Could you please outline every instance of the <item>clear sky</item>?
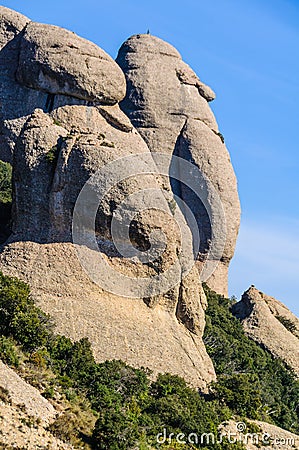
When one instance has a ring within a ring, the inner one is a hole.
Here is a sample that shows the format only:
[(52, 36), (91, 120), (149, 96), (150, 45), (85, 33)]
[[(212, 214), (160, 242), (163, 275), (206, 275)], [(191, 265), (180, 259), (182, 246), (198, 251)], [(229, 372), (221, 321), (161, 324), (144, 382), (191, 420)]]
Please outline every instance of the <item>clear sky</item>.
[(225, 137), (237, 175), (242, 206), (242, 224), (236, 254), (231, 266), (230, 281), (230, 294), (238, 296), (252, 284), (285, 303), (299, 316), (299, 202), (299, 184), (298, 180), (299, 164), (299, 0), (182, 0), (109, 0), (103, 1), (53, 0), (49, 2), (10, 0), (1, 4), (19, 11), (36, 21), (55, 24), (70, 29), (78, 34), (95, 42), (114, 57), (123, 41), (133, 34), (150, 32), (172, 43), (180, 52), (187, 63), (196, 71), (200, 78), (216, 90), (217, 98), (211, 105), (216, 115), (221, 131)]

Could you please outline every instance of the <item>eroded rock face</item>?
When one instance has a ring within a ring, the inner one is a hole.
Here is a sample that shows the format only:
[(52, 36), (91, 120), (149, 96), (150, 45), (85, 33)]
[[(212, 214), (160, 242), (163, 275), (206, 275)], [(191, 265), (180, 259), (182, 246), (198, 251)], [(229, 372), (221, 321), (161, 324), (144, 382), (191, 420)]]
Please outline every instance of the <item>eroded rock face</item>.
[(24, 404), (25, 407), (28, 413), (36, 418), (42, 419), (46, 425), (55, 419), (56, 412), (53, 406), (42, 396), (38, 390), (26, 382), (10, 368), (0, 360), (0, 387), (7, 391), (12, 402), (16, 404)]
[[(17, 276), (30, 284), (40, 307), (53, 316), (59, 331), (75, 339), (85, 336), (90, 337), (97, 360), (121, 359), (135, 366), (147, 366), (156, 373), (166, 371), (182, 375), (194, 385), (203, 388), (216, 377), (202, 341), (205, 299), (196, 268), (185, 271), (185, 261), (192, 260), (192, 247), (182, 249), (180, 230), (173, 218), (170, 189), (169, 197), (160, 190), (163, 183), (169, 187), (168, 177), (159, 173), (149, 148), (117, 104), (125, 95), (125, 78), (118, 65), (103, 51), (93, 44), (65, 30), (55, 27), (33, 23), (2, 7), (2, 29), (8, 29), (12, 16), (15, 22), (11, 36), (4, 30), (2, 41), (7, 40), (0, 52), (1, 85), (0, 90), (2, 109), (0, 119), (3, 141), (0, 158), (5, 154), (13, 162), (14, 176), (13, 233), (0, 253), (0, 269), (6, 274)], [(91, 178), (92, 193), (84, 200), (78, 228), (85, 240), (73, 246), (75, 207), (82, 189)], [(129, 233), (117, 235), (117, 248), (112, 231), (113, 219), (116, 224), (116, 234), (122, 228)], [(121, 158), (125, 162), (113, 170), (102, 171)], [(186, 237), (190, 234), (182, 214), (177, 210)], [(86, 218), (95, 206), (94, 221), (89, 223)], [(150, 280), (145, 289), (136, 284), (146, 278)], [(170, 269), (170, 275), (160, 282), (159, 276)], [(98, 265), (100, 256), (106, 270), (100, 270)], [(102, 193), (107, 193), (98, 205), (97, 200)], [(121, 170), (125, 175), (115, 182)], [(151, 260), (151, 249), (157, 252)], [(213, 95), (207, 89), (206, 96)]]
[(52, 435), (48, 428), (61, 413), (61, 407), (60, 410), (55, 409), (51, 403), (43, 397), (38, 390), (23, 379), (0, 360), (0, 389), (2, 393), (0, 401), (1, 426), (0, 447), (4, 449), (11, 448), (25, 448), (31, 450), (43, 447), (47, 447), (56, 450), (74, 450), (74, 447), (61, 441)]
[(36, 23), (30, 23), (26, 28), (21, 43), (19, 61), (16, 77), (22, 85), (56, 95), (61, 94), (74, 97), (92, 102), (99, 102), (105, 104), (115, 104), (125, 96), (125, 82), (122, 71), (116, 67), (112, 58), (95, 44), (84, 39), (67, 30), (58, 27)]
[(233, 307), (233, 314), (242, 321), (245, 332), (253, 339), (270, 351), (276, 357), (280, 358), (299, 375), (299, 320), (287, 307), (277, 300), (266, 295), (254, 287), (252, 287), (244, 293), (240, 302), (236, 303)]
[[(214, 219), (213, 228), (225, 228), (225, 239), (223, 251), (216, 256), (210, 255), (211, 259), (216, 258), (215, 264), (217, 267), (207, 282), (214, 291), (227, 295), (227, 273), (229, 263), (233, 255), (240, 222), (240, 208), (236, 180), (228, 152), (225, 146), (216, 121), (208, 103), (216, 97), (213, 91), (201, 81), (188, 65), (182, 61), (180, 54), (169, 44), (156, 37), (148, 35), (137, 35), (128, 39), (120, 49), (117, 61), (124, 71), (127, 81), (127, 96), (121, 103), (121, 107), (147, 143), (152, 152), (170, 153), (193, 163), (215, 188), (220, 198), (225, 218), (217, 218), (218, 210), (213, 211), (215, 199), (209, 191), (208, 205), (211, 209)], [(197, 257), (200, 271), (209, 251), (212, 238), (211, 219), (208, 215), (207, 209), (196, 194), (182, 183), (172, 187), (174, 192), (184, 201), (191, 210), (196, 220), (200, 233), (201, 243)]]
[(1, 6), (0, 13), (0, 43), (1, 49), (18, 34), (25, 26), (30, 20), (25, 16), (10, 9), (5, 7)]

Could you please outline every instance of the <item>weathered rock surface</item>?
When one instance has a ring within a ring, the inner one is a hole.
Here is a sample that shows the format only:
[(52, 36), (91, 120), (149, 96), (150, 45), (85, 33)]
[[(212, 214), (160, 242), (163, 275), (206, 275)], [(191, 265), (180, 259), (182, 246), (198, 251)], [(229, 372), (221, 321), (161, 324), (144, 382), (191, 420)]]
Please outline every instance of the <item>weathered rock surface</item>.
[(15, 74), (17, 70), (21, 39), (23, 30), (30, 20), (24, 16), (7, 8), (0, 6), (0, 87), (0, 159), (11, 162), (15, 144), (27, 116), (33, 112), (36, 107), (43, 108), (47, 101), (47, 94), (43, 92), (29, 89), (19, 84), (16, 80)]
[(42, 420), (44, 424), (46, 424), (52, 421), (56, 415), (56, 412), (53, 406), (43, 397), (37, 389), (27, 383), (9, 367), (7, 366), (0, 360), (0, 387), (7, 391), (12, 403), (16, 404), (23, 405), (29, 415)]
[[(0, 268), (5, 274), (14, 275), (30, 283), (33, 294), (42, 308), (54, 317), (58, 331), (75, 339), (85, 336), (90, 337), (97, 360), (121, 359), (135, 366), (147, 366), (156, 373), (166, 371), (181, 375), (194, 385), (203, 388), (215, 377), (214, 369), (203, 344), (205, 298), (196, 269), (193, 267), (186, 278), (185, 261), (192, 260), (192, 247), (182, 250), (180, 231), (174, 219), (169, 198), (160, 189), (164, 182), (157, 169), (149, 148), (117, 104), (125, 96), (125, 78), (117, 64), (95, 45), (65, 30), (45, 25), (30, 23), (20, 17), (21, 25), (0, 53), (0, 69), (5, 76), (1, 80), (0, 91), (2, 107), (0, 121), (14, 171), (13, 233), (5, 244), (0, 256)], [(82, 188), (92, 176), (92, 192), (83, 203), (83, 215), (78, 228), (85, 240), (76, 247), (72, 243), (74, 232), (73, 223), (75, 206)], [(118, 235), (117, 243), (124, 250), (133, 251), (133, 257), (121, 254), (112, 235), (112, 218), (116, 224), (116, 234), (123, 228), (129, 235)], [(121, 157), (126, 163), (101, 175), (96, 174)], [(146, 289), (135, 290), (139, 285), (145, 277), (151, 280)], [(159, 275), (170, 269), (170, 275), (160, 283)], [(187, 225), (183, 223), (184, 235), (191, 241)], [(93, 223), (87, 220), (96, 204)], [(4, 8), (0, 10), (3, 16), (14, 14)], [(95, 202), (103, 192), (107, 193), (99, 204)], [(160, 284), (167, 287), (170, 280), (171, 287), (160, 292)], [(99, 258), (107, 271), (99, 270)], [(177, 216), (184, 222), (182, 214), (177, 210)], [(141, 155), (130, 164), (133, 155)], [(152, 247), (156, 252), (150, 260)], [(123, 170), (124, 176), (115, 181)]]
[(67, 30), (58, 27), (36, 23), (30, 23), (26, 28), (21, 43), (19, 61), (16, 78), (21, 84), (34, 89), (44, 91), (54, 95), (61, 94), (93, 102), (108, 104), (115, 104), (125, 96), (125, 80), (122, 71), (116, 67), (112, 58), (95, 44), (84, 39)]
[(125, 79), (123, 73), (108, 54), (94, 44), (62, 28), (30, 22), (30, 19), (7, 8), (0, 6), (0, 18), (1, 22), (0, 37), (0, 159), (11, 162), (15, 143), (27, 117), (37, 108), (47, 111), (53, 110), (62, 104), (78, 104), (90, 102), (95, 102), (102, 105), (114, 105), (125, 96)]
[(254, 340), (261, 344), (275, 356), (280, 358), (299, 375), (299, 357), (298, 318), (291, 313), (282, 303), (273, 298), (266, 295), (259, 291), (254, 287), (252, 287), (244, 293), (240, 302), (236, 303), (233, 307), (233, 314), (242, 321), (245, 332)]
[[(152, 152), (169, 153), (193, 162), (215, 187), (221, 200), (226, 220), (226, 224), (216, 218), (213, 227), (226, 227), (226, 237), (224, 250), (215, 262), (217, 267), (208, 281), (210, 287), (220, 293), (227, 295), (227, 278), (228, 264), (234, 253), (240, 218), (240, 209), (237, 190), (236, 180), (229, 156), (213, 114), (207, 102), (216, 98), (212, 90), (201, 82), (189, 66), (183, 62), (179, 53), (172, 46), (158, 38), (148, 35), (137, 35), (128, 39), (120, 49), (117, 61), (124, 71), (127, 79), (127, 94), (125, 99), (121, 102), (121, 106), (148, 145)], [(198, 256), (198, 269), (202, 270), (202, 261), (206, 259), (212, 237), (211, 222), (206, 210), (199, 198), (182, 184), (173, 189), (175, 194), (182, 198), (190, 208), (196, 219), (200, 231), (201, 243)], [(212, 210), (215, 200), (211, 194), (208, 201)], [(212, 216), (218, 215), (216, 210)]]
[(26, 17), (16, 12), (4, 7), (0, 6), (0, 159), (11, 162), (15, 136), (13, 132), (14, 124), (7, 125), (6, 120), (14, 109), (15, 104), (14, 99), (15, 95), (18, 99), (16, 103), (20, 103), (23, 89), (16, 84), (14, 76), (18, 61), (18, 56), (19, 40), (17, 36), (29, 21)]
[(26, 25), (30, 20), (23, 15), (1, 5), (0, 12), (0, 47), (2, 48), (18, 34)]
[[(73, 245), (69, 243), (56, 243), (42, 245), (31, 242), (16, 242), (6, 246), (1, 256), (1, 268), (5, 273), (17, 276), (31, 284), (34, 296), (41, 307), (53, 317), (57, 325), (57, 331), (75, 339), (89, 337), (97, 360), (120, 359), (136, 367), (150, 367), (156, 376), (159, 372), (168, 372), (179, 374), (196, 386), (204, 387), (206, 382), (214, 379), (214, 369), (203, 345), (195, 317), (195, 332), (190, 332), (188, 328), (177, 319), (171, 298), (164, 297), (164, 304), (159, 303), (152, 307), (137, 299), (123, 298), (106, 292), (93, 283), (82, 269)], [(199, 314), (202, 307), (197, 303), (197, 310)], [(196, 296), (192, 300), (196, 303)]]
[(54, 408), (52, 404), (43, 397), (37, 389), (25, 381), (10, 368), (0, 361), (0, 389), (1, 393), (0, 404), (1, 428), (0, 439), (0, 449), (15, 448), (23, 448), (35, 450), (37, 448), (48, 448), (52, 450), (70, 450), (74, 447), (67, 444), (54, 437), (47, 429), (48, 424), (53, 423), (58, 413)]
[(283, 323), (288, 326), (289, 324), (289, 331), (299, 339), (299, 321), (298, 317), (293, 314), (283, 303), (276, 299), (272, 297), (268, 296), (263, 296), (272, 314), (279, 320)]
[(75, 450), (74, 446), (66, 443), (55, 437), (45, 428), (39, 423), (34, 421), (31, 416), (24, 412), (22, 407), (14, 404), (6, 404), (0, 401), (1, 427), (0, 446), (0, 450), (17, 449), (35, 450), (39, 449), (60, 450)]

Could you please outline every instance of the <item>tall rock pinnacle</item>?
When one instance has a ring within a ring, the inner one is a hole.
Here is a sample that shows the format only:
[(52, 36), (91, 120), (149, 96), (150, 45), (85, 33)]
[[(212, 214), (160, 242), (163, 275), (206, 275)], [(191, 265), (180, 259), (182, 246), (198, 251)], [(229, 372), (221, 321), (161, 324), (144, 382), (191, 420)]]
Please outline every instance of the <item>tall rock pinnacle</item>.
[[(145, 141), (151, 151), (171, 154), (192, 162), (212, 184), (220, 197), (226, 222), (216, 220), (216, 226), (225, 228), (225, 242), (223, 252), (215, 258), (216, 269), (207, 281), (210, 287), (219, 293), (227, 295), (227, 278), (229, 262), (233, 256), (240, 222), (240, 209), (236, 179), (229, 155), (208, 102), (215, 98), (213, 91), (201, 81), (188, 65), (184, 62), (176, 49), (159, 38), (146, 34), (132, 36), (122, 46), (118, 53), (117, 62), (124, 71), (127, 81), (127, 95), (121, 103), (121, 107)], [(205, 207), (196, 195), (185, 184), (172, 182), (173, 192), (181, 198), (191, 210), (196, 220), (200, 233), (200, 246), (197, 256), (199, 272), (208, 253), (213, 231), (210, 218)], [(209, 204), (213, 209), (214, 198), (210, 193)]]

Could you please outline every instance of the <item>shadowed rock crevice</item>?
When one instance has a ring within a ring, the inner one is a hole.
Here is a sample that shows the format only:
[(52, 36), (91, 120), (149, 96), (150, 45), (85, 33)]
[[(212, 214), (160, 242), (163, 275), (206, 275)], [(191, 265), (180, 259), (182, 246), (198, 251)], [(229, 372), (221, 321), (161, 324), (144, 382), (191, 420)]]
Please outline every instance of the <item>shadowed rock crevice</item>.
[[(207, 210), (202, 200), (192, 188), (187, 184), (174, 178), (171, 176), (172, 172), (180, 173), (180, 167), (178, 167), (177, 159), (176, 158), (172, 160), (169, 172), (170, 174), (170, 184), (173, 193), (182, 200), (182, 205), (181, 210), (191, 230), (193, 237), (193, 252), (195, 260), (205, 261), (208, 255), (212, 238), (212, 227), (210, 218)], [(177, 157), (189, 162), (194, 165), (196, 164), (189, 149), (184, 140), (184, 132), (187, 122), (187, 120), (178, 138), (174, 149), (173, 156)], [(199, 231), (200, 242), (198, 247), (196, 236), (193, 235), (194, 229), (192, 224), (189, 220), (189, 215), (183, 206), (186, 205), (190, 210), (196, 221), (197, 227), (196, 231)], [(188, 180), (188, 176), (184, 177), (181, 173), (181, 179), (186, 178), (186, 183)], [(203, 189), (208, 189), (207, 185), (203, 185)]]

